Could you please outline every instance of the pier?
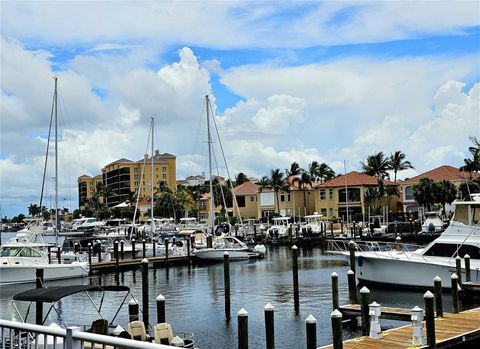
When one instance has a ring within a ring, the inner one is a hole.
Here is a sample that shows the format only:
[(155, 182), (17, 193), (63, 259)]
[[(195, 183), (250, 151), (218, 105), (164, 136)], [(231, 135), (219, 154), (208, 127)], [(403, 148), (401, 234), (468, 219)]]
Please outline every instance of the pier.
[[(91, 263), (90, 269), (90, 273), (108, 273), (117, 270), (121, 271), (136, 269), (140, 269), (142, 264), (142, 258), (136, 258), (134, 259), (121, 259), (117, 260), (113, 259), (109, 261), (104, 261), (93, 263)], [(185, 265), (189, 264), (191, 260), (191, 256), (157, 256), (155, 257), (148, 257), (148, 261), (150, 266), (157, 267), (161, 267), (177, 265)]]

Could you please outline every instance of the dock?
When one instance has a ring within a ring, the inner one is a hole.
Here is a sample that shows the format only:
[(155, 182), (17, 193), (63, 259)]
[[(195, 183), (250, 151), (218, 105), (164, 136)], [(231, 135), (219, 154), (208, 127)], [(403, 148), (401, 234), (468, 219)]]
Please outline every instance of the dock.
[[(90, 271), (92, 273), (106, 273), (118, 270), (122, 271), (136, 269), (140, 269), (141, 267), (143, 258), (137, 258), (133, 259), (119, 259), (118, 262), (114, 259), (107, 261), (96, 262), (91, 264)], [(149, 256), (151, 257), (146, 257), (151, 267), (164, 267), (168, 264), (169, 266), (178, 265), (187, 265), (193, 257), (189, 256), (168, 256), (168, 259), (164, 256), (155, 256), (157, 257)]]
[[(455, 314), (445, 314), (443, 318), (435, 318), (436, 348), (452, 348), (463, 343), (471, 343), (480, 342), (480, 308), (468, 310)], [(379, 339), (372, 339), (367, 336), (357, 338), (349, 340), (343, 342), (343, 348), (362, 349), (375, 349), (379, 348), (399, 349), (428, 348), (428, 345), (420, 347), (412, 345), (412, 325), (408, 325), (397, 328), (388, 330), (382, 332), (383, 338)], [(333, 345), (328, 345), (317, 348), (320, 349), (334, 349)], [(425, 323), (423, 331), (426, 337)], [(382, 319), (384, 315), (382, 311)]]
[[(380, 308), (382, 316), (382, 320), (383, 319), (402, 321), (406, 321), (411, 322), (411, 309), (388, 307), (381, 306)], [(361, 316), (361, 304), (347, 304), (339, 307), (339, 310), (342, 314), (344, 318), (357, 317)]]

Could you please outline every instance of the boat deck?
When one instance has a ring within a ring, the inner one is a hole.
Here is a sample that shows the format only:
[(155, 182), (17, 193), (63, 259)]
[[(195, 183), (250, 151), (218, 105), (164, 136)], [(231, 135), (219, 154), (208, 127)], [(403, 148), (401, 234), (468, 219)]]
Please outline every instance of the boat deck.
[[(436, 348), (451, 348), (463, 343), (478, 343), (480, 340), (480, 307), (455, 314), (445, 314), (443, 318), (435, 318)], [(419, 348), (412, 345), (412, 325), (407, 325), (398, 328), (392, 329), (382, 332), (384, 338), (378, 339), (372, 339), (366, 336), (349, 340), (343, 342), (343, 348), (348, 349), (376, 349), (385, 348), (394, 349)], [(328, 345), (317, 348), (320, 349), (333, 349), (333, 345)], [(425, 323), (424, 325), (424, 333), (426, 339)], [(420, 348), (426, 348), (429, 346), (426, 345)]]

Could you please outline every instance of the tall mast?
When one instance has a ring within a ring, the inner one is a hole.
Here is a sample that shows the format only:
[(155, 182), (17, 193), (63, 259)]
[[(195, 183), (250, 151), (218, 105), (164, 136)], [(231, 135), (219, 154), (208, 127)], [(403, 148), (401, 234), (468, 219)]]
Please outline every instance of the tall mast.
[(56, 76), (54, 77), (55, 83), (54, 99), (55, 107), (55, 242), (58, 247), (58, 233), (59, 229), (58, 212), (58, 128), (57, 105), (57, 82), (58, 78)]
[(151, 236), (152, 238), (155, 230), (154, 217), (154, 118), (152, 115), (151, 120), (151, 172)]
[(212, 144), (210, 132), (210, 105), (209, 96), (207, 95), (205, 96), (206, 100), (206, 104), (207, 124), (208, 148), (209, 168), (210, 183), (209, 187), (210, 191), (210, 204), (211, 230), (213, 236), (214, 230), (214, 208), (213, 189), (212, 166), (211, 156), (212, 150)]
[(348, 227), (349, 219), (349, 212), (348, 197), (348, 193), (347, 178), (346, 167), (346, 163), (344, 159), (344, 163), (345, 181), (345, 187), (346, 203), (347, 221), (347, 225)]

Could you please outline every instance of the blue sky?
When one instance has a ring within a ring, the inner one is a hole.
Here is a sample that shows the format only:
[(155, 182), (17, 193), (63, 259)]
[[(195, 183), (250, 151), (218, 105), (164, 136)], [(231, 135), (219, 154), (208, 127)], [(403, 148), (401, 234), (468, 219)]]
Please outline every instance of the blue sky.
[(60, 155), (63, 165), (60, 177), (61, 194), (70, 209), (76, 208), (76, 178), (83, 174), (96, 175), (104, 165), (121, 157), (133, 159), (141, 158), (144, 151), (150, 115), (157, 115), (158, 149), (177, 155), (177, 179), (205, 171), (204, 149), (193, 150), (203, 107), (203, 96), (209, 92), (215, 101), (217, 120), (231, 173), (245, 172), (248, 176), (261, 177), (274, 168), (286, 169), (295, 160), (304, 168), (312, 161), (326, 162), (338, 172), (343, 172), (343, 159), (347, 164), (347, 170), (360, 170), (359, 163), (373, 152), (403, 150), (416, 169), (399, 174), (407, 178), (444, 164), (459, 166), (468, 154), (469, 136), (480, 134), (479, 88), (480, 72), (480, 4), (476, 1), (403, 1), (300, 1), (150, 2), (108, 1), (32, 2), (2, 1), (2, 15), (0, 194), (2, 211), (9, 216), (24, 212), (31, 202), (38, 203), (53, 87), (53, 76), (58, 75), (61, 101), (61, 136)]

